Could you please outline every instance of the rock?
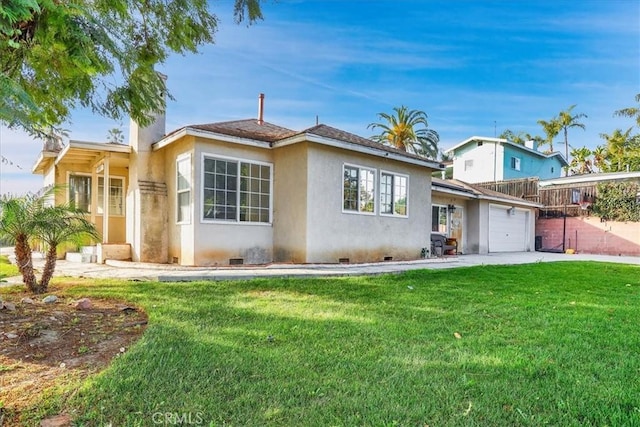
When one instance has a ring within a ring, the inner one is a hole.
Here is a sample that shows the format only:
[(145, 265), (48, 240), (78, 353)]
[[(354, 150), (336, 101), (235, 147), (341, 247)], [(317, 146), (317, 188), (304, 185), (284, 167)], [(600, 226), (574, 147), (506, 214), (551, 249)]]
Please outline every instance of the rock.
[(90, 310), (93, 306), (91, 300), (87, 298), (82, 298), (77, 301), (76, 301), (74, 305), (75, 309), (80, 310)]
[(71, 417), (67, 414), (61, 414), (56, 416), (47, 418), (40, 422), (40, 427), (71, 427)]
[(11, 311), (15, 311), (16, 309), (16, 308), (15, 304), (8, 302), (3, 302), (2, 305), (3, 308), (8, 310)]
[(5, 333), (5, 336), (9, 339), (14, 339), (18, 338), (18, 335), (14, 333)]
[(46, 297), (41, 301), (44, 303), (49, 304), (54, 303), (59, 299), (54, 295), (50, 295)]
[(21, 303), (26, 304), (34, 304), (34, 300), (28, 297), (25, 297), (21, 299)]

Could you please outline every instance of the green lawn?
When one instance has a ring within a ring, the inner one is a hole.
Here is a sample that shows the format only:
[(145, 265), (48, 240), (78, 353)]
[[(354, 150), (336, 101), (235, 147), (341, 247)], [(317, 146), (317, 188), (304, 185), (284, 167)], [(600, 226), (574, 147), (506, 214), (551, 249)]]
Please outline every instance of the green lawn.
[(89, 380), (67, 404), (78, 416), (79, 425), (149, 426), (179, 424), (229, 426), (502, 426), (511, 425), (640, 426), (640, 267), (600, 263), (561, 262), (514, 266), (491, 266), (431, 271), (427, 270), (377, 277), (321, 279), (257, 280), (247, 282), (151, 283), (115, 282), (71, 288), (75, 294), (126, 298), (145, 307), (151, 322), (142, 339), (101, 374)]

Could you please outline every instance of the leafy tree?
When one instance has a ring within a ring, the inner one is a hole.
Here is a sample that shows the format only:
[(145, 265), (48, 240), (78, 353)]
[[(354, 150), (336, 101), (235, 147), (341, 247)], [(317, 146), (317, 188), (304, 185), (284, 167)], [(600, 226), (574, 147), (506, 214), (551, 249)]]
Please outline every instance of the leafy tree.
[(124, 135), (121, 129), (119, 128), (113, 128), (108, 131), (107, 138), (107, 142), (119, 144), (122, 144), (124, 141)]
[(631, 135), (632, 127), (623, 132), (618, 128), (610, 135), (602, 133), (600, 137), (606, 140), (606, 144), (604, 148), (597, 147), (598, 155), (605, 152), (604, 159), (598, 162), (598, 166), (603, 172), (636, 171), (640, 171), (640, 135)]
[(568, 129), (576, 127), (580, 128), (584, 130), (585, 125), (577, 120), (588, 117), (582, 113), (577, 113), (572, 115), (572, 110), (576, 107), (575, 103), (566, 110), (560, 112), (557, 119), (560, 128), (563, 132), (564, 136), (565, 152), (565, 157), (568, 162), (569, 160), (569, 152), (568, 133)]
[(528, 141), (535, 141), (539, 145), (543, 145), (545, 142), (543, 138), (539, 136), (532, 136), (530, 133), (520, 132), (516, 134), (512, 131), (506, 128), (498, 137), (503, 139), (507, 139), (507, 140), (520, 145), (524, 145)]
[[(428, 128), (427, 113), (417, 110), (409, 110), (404, 106), (394, 108), (394, 114), (379, 113), (378, 117), (385, 122), (381, 123), (372, 123), (367, 126), (371, 129), (381, 129), (381, 134), (370, 137), (372, 140), (382, 144), (387, 144), (403, 151), (412, 152), (418, 155), (428, 157), (435, 159), (438, 155), (438, 148), (439, 136), (436, 131)], [(416, 129), (420, 124), (425, 128)]]
[[(57, 249), (59, 245), (69, 242), (76, 242), (80, 239), (87, 237), (98, 239), (98, 234), (94, 224), (87, 220), (84, 213), (69, 205), (52, 206), (48, 201), (60, 187), (50, 187), (36, 194), (29, 194), (20, 197), (4, 196), (0, 201), (0, 237), (15, 245), (16, 262), (23, 277), (23, 281), (30, 292), (37, 293), (43, 293), (47, 291), (49, 283), (55, 269), (57, 258)], [(31, 243), (39, 242), (45, 245), (45, 265), (39, 283), (33, 268)]]
[(542, 126), (544, 132), (546, 136), (542, 144), (549, 144), (549, 152), (554, 152), (553, 145), (553, 139), (560, 133), (561, 127), (560, 123), (557, 118), (553, 118), (548, 121), (542, 120), (538, 120), (537, 123)]
[(630, 107), (615, 111), (613, 116), (626, 117), (635, 118), (637, 126), (640, 127), (640, 93), (635, 95), (635, 100), (639, 105), (636, 107)]
[(640, 191), (640, 185), (635, 182), (615, 182), (611, 183), (602, 183), (597, 186), (597, 196), (592, 207), (593, 213), (603, 219), (617, 221), (640, 221), (640, 203), (637, 196)]
[(572, 174), (584, 174), (593, 172), (593, 164), (591, 159), (592, 151), (585, 147), (580, 148), (576, 148), (572, 149), (571, 154), (572, 160), (570, 164), (570, 170)]
[[(0, 100), (0, 120), (13, 127), (20, 127), (33, 134), (41, 135), (41, 129), (58, 125), (68, 119), (71, 109), (77, 106), (89, 107), (95, 112), (114, 119), (130, 116), (142, 125), (150, 123), (152, 113), (164, 109), (164, 79), (154, 71), (154, 66), (164, 62), (171, 53), (196, 52), (201, 45), (213, 42), (219, 19), (210, 11), (207, 0), (91, 0), (62, 1), (50, 0), (14, 0), (0, 3)], [(234, 0), (234, 14), (236, 22), (246, 21), (250, 24), (261, 18), (260, 0)]]

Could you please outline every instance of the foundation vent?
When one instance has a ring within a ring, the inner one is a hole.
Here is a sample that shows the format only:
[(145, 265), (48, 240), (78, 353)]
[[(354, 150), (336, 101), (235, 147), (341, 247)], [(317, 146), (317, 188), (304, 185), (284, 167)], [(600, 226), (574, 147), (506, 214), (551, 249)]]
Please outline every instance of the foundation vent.
[(339, 258), (338, 262), (342, 264), (348, 264), (350, 262), (349, 258)]
[(392, 261), (393, 259), (393, 257), (391, 256), (386, 256), (382, 259), (385, 261)]
[(229, 261), (229, 265), (243, 265), (244, 261), (244, 259), (242, 258), (230, 258)]

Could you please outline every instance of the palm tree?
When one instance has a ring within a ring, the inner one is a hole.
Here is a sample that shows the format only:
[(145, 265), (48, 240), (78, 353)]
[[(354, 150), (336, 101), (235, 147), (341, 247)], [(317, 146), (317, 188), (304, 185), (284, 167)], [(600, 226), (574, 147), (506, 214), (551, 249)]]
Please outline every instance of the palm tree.
[(84, 213), (70, 204), (64, 204), (62, 205), (46, 207), (36, 213), (32, 220), (36, 233), (36, 238), (44, 244), (46, 248), (45, 263), (40, 282), (37, 287), (35, 293), (43, 293), (47, 291), (49, 282), (53, 275), (57, 259), (57, 249), (59, 245), (66, 243), (80, 243), (88, 237), (97, 240), (99, 239), (99, 234), (96, 229), (94, 224), (87, 220)]
[(592, 152), (594, 159), (594, 165), (599, 171), (604, 172), (608, 171), (607, 158), (607, 151), (605, 146), (599, 145)]
[(549, 144), (550, 148), (549, 149), (550, 152), (553, 152), (553, 140), (559, 133), (561, 129), (561, 126), (557, 118), (553, 118), (548, 121), (542, 120), (538, 120), (537, 123), (542, 126), (544, 133), (545, 131), (546, 137), (544, 140), (544, 144)]
[[(388, 144), (400, 150), (435, 159), (438, 154), (438, 148), (439, 136), (436, 131), (428, 128), (427, 115), (425, 112), (417, 110), (409, 110), (404, 106), (393, 108), (395, 114), (378, 113), (378, 117), (386, 122), (384, 123), (370, 123), (367, 128), (383, 130), (380, 135), (371, 136), (372, 140), (382, 144)], [(414, 129), (419, 125), (424, 125), (423, 129)]]
[(592, 160), (590, 158), (592, 154), (591, 150), (585, 147), (580, 148), (574, 148), (571, 152), (572, 160), (570, 165), (572, 174), (584, 174), (593, 172), (592, 164)]
[[(54, 271), (57, 258), (57, 247), (61, 244), (74, 241), (78, 238), (86, 236), (97, 239), (98, 235), (94, 225), (85, 218), (83, 213), (68, 205), (52, 206), (48, 204), (49, 199), (61, 187), (49, 187), (37, 193), (19, 197), (5, 196), (0, 200), (0, 237), (14, 244), (17, 263), (27, 289), (33, 293), (43, 293), (47, 291), (49, 282)], [(39, 283), (33, 268), (31, 243), (40, 242), (44, 244), (46, 248), (45, 266)]]
[(568, 128), (578, 127), (584, 130), (586, 126), (582, 123), (578, 122), (578, 119), (588, 117), (582, 113), (578, 113), (574, 115), (571, 114), (573, 109), (577, 106), (574, 104), (564, 111), (561, 111), (558, 116), (558, 121), (560, 128), (564, 132), (565, 155), (567, 162), (569, 161), (569, 155), (568, 132)]
[(119, 128), (113, 128), (108, 131), (107, 138), (107, 142), (112, 143), (118, 144), (122, 144), (124, 141), (124, 135), (121, 129)]
[(0, 237), (10, 243), (14, 245), (14, 249), (16, 258), (16, 263), (23, 278), (23, 282), (29, 291), (34, 292), (37, 286), (37, 282), (32, 263), (32, 252), (31, 245), (34, 234), (34, 229), (33, 224), (30, 220), (35, 212), (40, 209), (45, 204), (41, 193), (37, 194), (30, 194), (20, 197), (14, 197), (7, 195), (3, 196), (0, 200)]
[(520, 145), (525, 145), (526, 142), (531, 141), (535, 141), (539, 145), (543, 145), (545, 142), (543, 138), (539, 136), (532, 136), (531, 134), (524, 132), (519, 132), (516, 134), (509, 129), (504, 130), (498, 137)]
[(640, 93), (635, 95), (635, 101), (639, 103), (639, 107), (630, 107), (615, 111), (613, 116), (635, 118), (637, 124), (640, 128)]

